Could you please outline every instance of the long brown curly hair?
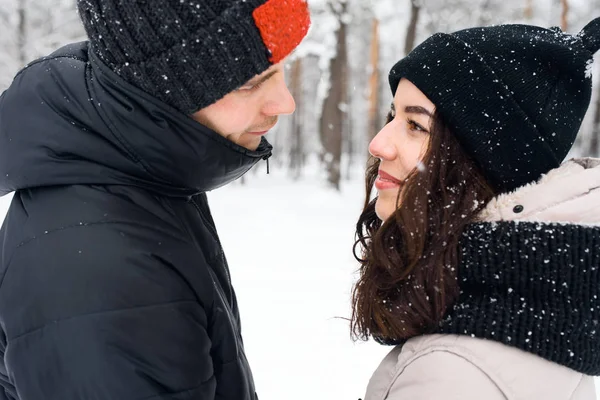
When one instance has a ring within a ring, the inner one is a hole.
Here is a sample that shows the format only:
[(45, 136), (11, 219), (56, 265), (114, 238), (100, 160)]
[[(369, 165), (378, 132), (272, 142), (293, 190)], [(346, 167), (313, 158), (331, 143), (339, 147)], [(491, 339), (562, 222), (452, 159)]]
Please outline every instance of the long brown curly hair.
[(354, 255), (360, 263), (360, 276), (353, 289), (351, 328), (354, 338), (366, 340), (370, 337), (385, 343), (398, 342), (417, 335), (433, 332), (448, 309), (458, 297), (457, 270), (459, 259), (459, 238), (466, 225), (475, 220), (477, 215), (496, 194), (494, 189), (487, 183), (479, 168), (467, 155), (438, 112), (432, 118), (428, 148), (422, 160), (423, 168), (413, 170), (409, 175), (398, 196), (396, 211), (383, 223), (377, 216), (375, 210), (376, 199), (371, 199), (373, 186), (378, 174), (379, 159), (370, 158), (366, 173), (366, 197), (363, 211), (356, 225), (356, 241), (354, 247)]

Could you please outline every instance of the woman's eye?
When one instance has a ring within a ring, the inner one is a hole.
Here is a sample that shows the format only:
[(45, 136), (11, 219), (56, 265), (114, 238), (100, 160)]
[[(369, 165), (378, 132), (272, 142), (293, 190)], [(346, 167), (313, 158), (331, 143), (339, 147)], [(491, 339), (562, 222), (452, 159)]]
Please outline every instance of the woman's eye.
[(427, 130), (413, 120), (409, 119), (407, 121), (409, 126), (411, 130), (419, 131), (423, 132), (427, 132)]
[(386, 118), (386, 124), (390, 123), (395, 117), (395, 113), (394, 110), (390, 110)]

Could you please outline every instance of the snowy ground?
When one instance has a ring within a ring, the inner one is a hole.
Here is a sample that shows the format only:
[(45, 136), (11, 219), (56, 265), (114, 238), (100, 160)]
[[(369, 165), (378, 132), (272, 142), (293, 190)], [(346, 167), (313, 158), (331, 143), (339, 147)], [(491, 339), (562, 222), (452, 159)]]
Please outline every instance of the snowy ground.
[[(362, 203), (362, 183), (359, 179), (346, 183), (339, 194), (324, 188), (320, 178), (314, 176), (294, 183), (275, 167), (268, 176), (261, 167), (257, 174), (251, 173), (244, 185), (233, 184), (209, 194), (213, 213), (230, 265), (241, 308), (246, 351), (252, 366), (260, 400), (355, 400), (362, 398), (371, 373), (389, 349), (372, 343), (354, 343), (350, 340), (348, 325), (350, 291), (357, 266), (351, 254), (355, 221)], [(0, 217), (8, 205), (9, 197), (0, 198)]]
[(262, 169), (248, 178), (245, 185), (231, 185), (210, 194), (212, 210), (227, 255), (241, 307), (245, 343), (261, 400), (332, 400), (355, 400), (362, 397), (370, 375), (389, 349), (372, 343), (352, 343), (349, 332), (350, 292), (357, 266), (351, 252), (355, 221), (360, 211), (362, 199), (362, 184), (358, 181), (344, 186), (341, 193), (322, 189), (319, 179), (305, 179), (299, 182), (291, 182), (274, 167), (268, 177)]

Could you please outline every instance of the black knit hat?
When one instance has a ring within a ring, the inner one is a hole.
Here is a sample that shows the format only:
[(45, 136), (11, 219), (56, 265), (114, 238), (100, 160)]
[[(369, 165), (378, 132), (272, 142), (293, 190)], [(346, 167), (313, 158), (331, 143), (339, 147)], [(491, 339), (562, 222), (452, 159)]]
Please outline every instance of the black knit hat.
[(577, 36), (564, 33), (558, 28), (548, 29), (526, 25), (505, 25), (467, 29), (450, 34), (438, 33), (429, 38), (393, 67), (388, 78), (394, 95), (401, 77), (405, 77), (416, 86), (431, 100), (470, 156), (480, 165), (490, 183), (500, 190), (508, 191), (536, 180), (543, 174), (560, 165), (573, 145), (590, 101), (592, 84), (591, 67), (593, 54), (600, 49), (600, 17), (591, 22)]
[(307, 33), (311, 22), (306, 0), (79, 0), (78, 8), (93, 51), (101, 61), (130, 83), (187, 114), (191, 114), (213, 103), (283, 59), (297, 46)]

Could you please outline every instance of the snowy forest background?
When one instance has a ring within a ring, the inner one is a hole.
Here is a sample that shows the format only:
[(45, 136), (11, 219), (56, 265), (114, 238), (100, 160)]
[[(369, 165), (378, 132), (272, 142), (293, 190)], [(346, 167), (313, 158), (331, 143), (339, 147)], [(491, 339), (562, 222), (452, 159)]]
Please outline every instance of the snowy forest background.
[[(440, 31), (449, 32), (472, 26), (505, 23), (525, 23), (546, 26), (560, 26), (567, 32), (576, 33), (591, 19), (600, 15), (600, 0), (309, 0), (313, 22), (309, 36), (289, 59), (287, 79), (297, 102), (297, 112), (292, 116), (283, 119), (269, 138), (275, 146), (274, 164), (284, 167), (292, 179), (301, 178), (307, 165), (323, 164), (323, 183), (339, 190), (341, 181), (353, 177), (364, 163), (368, 141), (381, 128), (391, 100), (386, 74), (394, 63), (431, 34)], [(76, 11), (76, 0), (0, 0), (0, 92), (8, 86), (16, 72), (29, 61), (49, 53), (65, 43), (86, 39)], [(589, 111), (573, 153), (588, 156), (600, 156), (600, 85), (598, 81), (600, 63), (594, 65), (594, 93)]]
[[(297, 112), (281, 121), (268, 138), (276, 146), (270, 175), (264, 174), (264, 165), (245, 176), (246, 185), (229, 185), (210, 194), (212, 209), (227, 255), (241, 308), (246, 352), (250, 360), (261, 399), (354, 399), (362, 397), (372, 372), (389, 349), (372, 342), (351, 343), (348, 324), (351, 287), (356, 278), (357, 264), (351, 253), (356, 219), (360, 213), (364, 190), (361, 179), (367, 154), (367, 143), (382, 125), (392, 99), (387, 82), (387, 71), (412, 48), (434, 32), (450, 32), (471, 26), (505, 23), (527, 23), (545, 26), (560, 26), (567, 32), (576, 33), (590, 20), (600, 15), (600, 0), (308, 0), (312, 10), (313, 26), (308, 37), (289, 59), (287, 78), (297, 103)], [(0, 93), (9, 85), (17, 71), (29, 61), (48, 54), (63, 44), (86, 39), (76, 12), (76, 0), (0, 0)], [(600, 62), (593, 64), (594, 88), (591, 105), (572, 155), (600, 156)], [(0, 216), (4, 216), (12, 196), (0, 197)], [(262, 256), (255, 257), (258, 248)]]

